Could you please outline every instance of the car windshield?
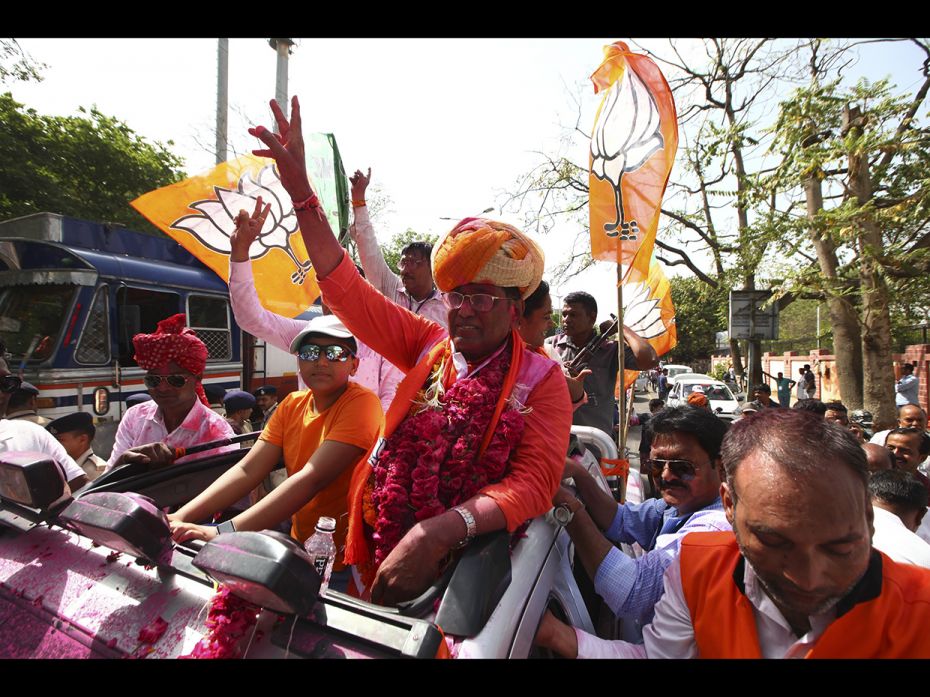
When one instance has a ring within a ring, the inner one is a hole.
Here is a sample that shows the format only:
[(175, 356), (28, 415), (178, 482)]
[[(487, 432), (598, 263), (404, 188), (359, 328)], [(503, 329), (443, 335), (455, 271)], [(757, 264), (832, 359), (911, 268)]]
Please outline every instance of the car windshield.
[(65, 323), (66, 317), (76, 290), (74, 286), (62, 284), (4, 286), (0, 292), (0, 332), (5, 340), (7, 348), (15, 361), (28, 357), (34, 360), (44, 360), (50, 356)]
[(691, 369), (686, 367), (681, 367), (679, 368), (668, 368), (668, 377), (673, 377), (682, 374), (686, 373), (691, 372)]
[(683, 385), (683, 393), (685, 396), (693, 392), (702, 392), (710, 401), (719, 400), (733, 400), (735, 399), (729, 389), (725, 385), (719, 384), (697, 383)]

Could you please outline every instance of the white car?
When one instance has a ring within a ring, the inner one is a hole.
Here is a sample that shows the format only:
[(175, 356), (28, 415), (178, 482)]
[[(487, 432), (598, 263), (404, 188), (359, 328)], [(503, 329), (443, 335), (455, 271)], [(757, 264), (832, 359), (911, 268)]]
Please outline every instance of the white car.
[(683, 373), (678, 375), (675, 384), (671, 389), (667, 399), (667, 406), (681, 406), (687, 404), (687, 398), (693, 392), (699, 391), (708, 399), (711, 409), (718, 417), (728, 420), (734, 420), (738, 415), (740, 398), (734, 395), (726, 384), (707, 375), (691, 373)]
[(668, 383), (670, 387), (675, 384), (677, 377), (683, 374), (692, 374), (693, 370), (690, 366), (679, 364), (668, 364), (662, 367), (667, 370)]

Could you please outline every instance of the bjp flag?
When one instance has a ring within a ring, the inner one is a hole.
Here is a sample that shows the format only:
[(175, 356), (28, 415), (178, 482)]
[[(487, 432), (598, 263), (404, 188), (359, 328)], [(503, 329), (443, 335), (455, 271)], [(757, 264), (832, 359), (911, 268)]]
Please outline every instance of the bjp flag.
[[(623, 323), (649, 342), (659, 356), (666, 355), (677, 343), (677, 333), (675, 321), (675, 310), (671, 297), (670, 285), (659, 263), (653, 258), (648, 266), (648, 274), (642, 278), (637, 269), (642, 265), (637, 261), (633, 261), (633, 269), (623, 286)], [(638, 374), (639, 370), (624, 370), (624, 386), (629, 389)]]
[(660, 214), (661, 202), (674, 161), (678, 142), (677, 115), (672, 94), (661, 72), (650, 58), (630, 52), (627, 44), (618, 41), (604, 49), (605, 59), (591, 77), (596, 93), (606, 90), (596, 116), (590, 151), (589, 200), (592, 258), (622, 264), (622, 276), (626, 277), (636, 260), (640, 265), (640, 274), (647, 276)]
[[(240, 210), (253, 211), (258, 197), (272, 206), (259, 237), (251, 244), (250, 255), (257, 293), (262, 304), (267, 310), (286, 317), (295, 317), (308, 309), (321, 294), (300, 233), (290, 197), (281, 184), (273, 160), (247, 155), (224, 163), (203, 174), (147, 193), (132, 201), (131, 205), (228, 283), (230, 237), (235, 228), (235, 218)], [(341, 160), (334, 169), (316, 162), (308, 145), (308, 171), (315, 174), (312, 183), (333, 229), (341, 232), (346, 215), (340, 194), (346, 190), (344, 181), (340, 192), (339, 177), (332, 174), (342, 168)], [(328, 143), (327, 134), (315, 134), (321, 137)]]

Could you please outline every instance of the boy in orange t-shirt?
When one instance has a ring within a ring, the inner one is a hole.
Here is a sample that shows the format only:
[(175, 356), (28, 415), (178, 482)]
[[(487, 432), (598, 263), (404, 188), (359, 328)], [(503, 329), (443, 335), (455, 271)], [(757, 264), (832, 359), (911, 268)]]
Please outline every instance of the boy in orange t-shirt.
[[(200, 539), (209, 540), (224, 531), (268, 529), (292, 515), (292, 536), (302, 542), (312, 534), (319, 516), (328, 516), (337, 520), (335, 543), (340, 552), (344, 548), (347, 525), (347, 494), (354, 466), (368, 454), (383, 429), (383, 413), (378, 397), (372, 392), (348, 380), (358, 367), (356, 341), (334, 315), (314, 318), (293, 340), (290, 349), (298, 356), (301, 375), (309, 390), (291, 393), (279, 405), (256, 444), (244, 458), (198, 496), (169, 517), (174, 540)], [(283, 456), (288, 477), (284, 483), (247, 510), (219, 526), (198, 525), (188, 521), (203, 520), (215, 511), (224, 509), (245, 496), (263, 480)], [(343, 569), (341, 552), (334, 563), (335, 572)]]

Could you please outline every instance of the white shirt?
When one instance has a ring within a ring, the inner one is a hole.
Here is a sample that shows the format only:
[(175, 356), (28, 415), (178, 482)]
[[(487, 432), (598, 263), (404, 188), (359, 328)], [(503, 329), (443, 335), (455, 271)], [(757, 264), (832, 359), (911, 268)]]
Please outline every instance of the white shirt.
[[(259, 301), (252, 272), (251, 261), (239, 262), (230, 261), (229, 286), (231, 304), (236, 321), (243, 330), (290, 354), (290, 344), (300, 331), (306, 327), (306, 321), (285, 317), (266, 310)], [(365, 344), (356, 339), (358, 350), (359, 368), (349, 379), (376, 393), (381, 401), (383, 410), (387, 411), (393, 398), (399, 379), (392, 381), (384, 377), (393, 368), (401, 378), (401, 373), (391, 364)], [(298, 389), (305, 390), (307, 386), (297, 370)], [(266, 423), (270, 414), (265, 414)]]
[(362, 267), (365, 272), (366, 280), (387, 298), (416, 314), (432, 321), (447, 329), (448, 325), (448, 312), (438, 291), (434, 288), (432, 294), (422, 301), (416, 300), (409, 295), (403, 285), (401, 280), (386, 264), (369, 218), (367, 207), (362, 206), (354, 208), (354, 224), (349, 228), (350, 234), (357, 245)]
[(930, 545), (906, 527), (901, 519), (896, 514), (873, 504), (874, 518), (874, 535), (872, 541), (872, 546), (883, 552), (892, 559), (898, 562), (930, 568)]
[(910, 404), (918, 404), (919, 378), (912, 374), (905, 375), (897, 382), (895, 387), (896, 393), (896, 405), (900, 407)]
[[(652, 623), (643, 629), (644, 644), (640, 645), (621, 641), (604, 640), (576, 629), (579, 658), (697, 658), (697, 649), (690, 612), (685, 599), (681, 578), (680, 557), (676, 557), (675, 561), (666, 571), (664, 581), (664, 594), (655, 607), (655, 616)], [(745, 595), (753, 606), (760, 649), (764, 658), (801, 658), (808, 652), (835, 618), (835, 609), (808, 618), (812, 629), (799, 639), (774, 603), (763, 590), (750, 564), (746, 562), (744, 566), (744, 579)]]
[[(129, 409), (123, 416), (119, 424), (110, 458), (107, 463), (107, 470), (112, 469), (119, 458), (125, 451), (131, 448), (152, 443), (161, 442), (173, 448), (194, 446), (231, 437), (235, 435), (227, 420), (197, 399), (181, 424), (169, 433), (165, 425), (161, 411), (154, 401), (143, 402)], [(238, 444), (231, 444), (193, 455), (180, 458), (175, 463), (181, 463), (191, 459), (208, 457), (216, 454), (239, 449)]]
[(67, 453), (62, 445), (42, 427), (30, 421), (20, 419), (12, 421), (3, 417), (0, 421), (0, 452), (37, 452), (50, 456), (64, 471), (66, 480), (70, 482), (76, 478), (85, 475), (84, 471)]
[[(891, 431), (889, 428), (875, 433), (869, 440), (870, 443), (876, 444), (885, 447), (887, 438)], [(918, 467), (918, 471), (919, 471), (926, 476), (930, 470), (930, 457), (927, 457)]]

